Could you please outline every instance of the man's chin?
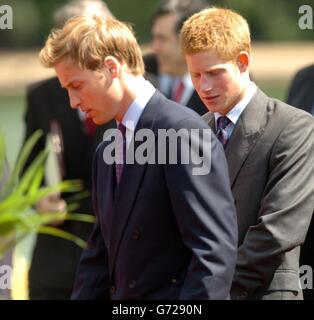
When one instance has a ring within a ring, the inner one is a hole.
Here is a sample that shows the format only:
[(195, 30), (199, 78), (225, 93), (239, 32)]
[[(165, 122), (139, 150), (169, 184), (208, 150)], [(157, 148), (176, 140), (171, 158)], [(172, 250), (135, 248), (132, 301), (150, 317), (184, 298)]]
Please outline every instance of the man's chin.
[(203, 102), (208, 110), (208, 111), (212, 112), (216, 112), (217, 106), (216, 106), (212, 104), (208, 103), (208, 101), (202, 99)]
[(102, 119), (97, 118), (93, 118), (93, 122), (97, 125), (103, 125), (108, 123), (114, 119), (106, 119), (102, 118)]
[(209, 111), (213, 113), (215, 112), (219, 112), (219, 114), (222, 108), (216, 105), (213, 105), (205, 104), (208, 110)]
[(100, 119), (96, 118), (92, 118), (92, 121), (97, 125), (101, 125), (105, 123)]

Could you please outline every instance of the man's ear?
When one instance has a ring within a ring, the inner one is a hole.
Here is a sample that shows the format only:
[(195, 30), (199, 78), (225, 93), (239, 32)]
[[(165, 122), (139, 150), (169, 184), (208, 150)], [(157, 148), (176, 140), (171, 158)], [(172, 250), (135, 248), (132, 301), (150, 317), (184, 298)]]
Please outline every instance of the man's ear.
[(120, 68), (120, 64), (118, 60), (115, 57), (111, 56), (107, 56), (104, 60), (104, 67), (106, 68), (113, 78), (115, 78), (119, 76)]
[(241, 51), (238, 56), (237, 61), (237, 65), (241, 73), (242, 73), (248, 70), (250, 63), (250, 55), (245, 51)]

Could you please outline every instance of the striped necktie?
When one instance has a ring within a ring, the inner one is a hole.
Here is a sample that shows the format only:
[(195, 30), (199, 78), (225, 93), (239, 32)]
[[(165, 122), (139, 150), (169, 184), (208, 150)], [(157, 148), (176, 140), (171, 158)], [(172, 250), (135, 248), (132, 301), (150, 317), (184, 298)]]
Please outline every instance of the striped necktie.
[(217, 128), (216, 135), (219, 140), (222, 144), (225, 149), (229, 139), (228, 134), (226, 130), (226, 128), (231, 122), (229, 118), (225, 116), (222, 116), (218, 118), (217, 123)]
[(119, 184), (122, 174), (124, 164), (126, 163), (126, 128), (122, 122), (118, 124), (118, 130), (119, 130), (122, 136), (122, 142), (121, 139), (118, 139), (117, 146), (116, 150), (118, 154), (117, 155), (116, 159), (119, 160), (115, 162), (116, 170), (116, 178), (117, 184)]

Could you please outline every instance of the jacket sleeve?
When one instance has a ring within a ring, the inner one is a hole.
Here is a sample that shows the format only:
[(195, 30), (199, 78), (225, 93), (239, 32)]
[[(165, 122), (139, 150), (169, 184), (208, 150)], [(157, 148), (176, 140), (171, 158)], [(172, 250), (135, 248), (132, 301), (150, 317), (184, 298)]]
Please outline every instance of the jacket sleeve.
[[(92, 233), (87, 242), (87, 247), (83, 250), (76, 274), (76, 277), (72, 294), (71, 299), (76, 300), (93, 300), (110, 299), (109, 286), (108, 252), (102, 236), (100, 225), (97, 218)], [(97, 176), (97, 160), (99, 153), (99, 148), (98, 148), (95, 155), (93, 163), (93, 167), (92, 182), (93, 186), (92, 199), (95, 213), (98, 219), (99, 214), (97, 202), (97, 190), (96, 186)]]
[[(191, 259), (181, 292), (180, 299), (228, 299), (236, 261), (237, 243), (237, 228), (236, 215), (233, 198), (231, 192), (226, 160), (222, 147), (207, 125), (201, 126), (199, 121), (195, 122), (191, 119), (180, 126), (188, 129), (195, 128), (206, 129), (211, 134), (205, 145), (201, 139), (200, 143), (192, 137), (191, 142), (191, 150), (198, 151), (203, 155), (203, 166), (205, 170), (201, 174), (192, 169), (200, 168), (199, 164), (194, 166), (192, 161), (185, 165), (180, 163), (182, 159), (182, 147), (178, 147), (178, 164), (165, 166), (167, 183), (175, 216), (183, 242), (191, 252)], [(188, 145), (183, 144), (183, 148), (190, 150)]]
[(251, 295), (258, 289), (271, 281), (282, 260), (284, 254), (303, 243), (309, 226), (314, 209), (314, 118), (304, 112), (298, 111), (289, 122), (277, 138), (272, 148), (269, 166), (270, 174), (264, 192), (260, 207), (258, 223), (248, 229), (244, 240), (238, 251), (238, 260), (231, 293), (233, 298), (244, 298)]

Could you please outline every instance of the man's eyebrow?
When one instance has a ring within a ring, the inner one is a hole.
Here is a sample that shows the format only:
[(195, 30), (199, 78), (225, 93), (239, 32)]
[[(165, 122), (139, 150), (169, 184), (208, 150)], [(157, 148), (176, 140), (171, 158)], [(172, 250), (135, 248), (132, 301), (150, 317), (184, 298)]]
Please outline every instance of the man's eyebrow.
[[(216, 67), (211, 67), (207, 69), (202, 70), (201, 72), (202, 72), (208, 73), (218, 71), (224, 69), (223, 67), (219, 66), (214, 66)], [(190, 70), (189, 72), (193, 74), (197, 74), (200, 73), (200, 71), (198, 71)]]
[(61, 85), (61, 87), (65, 89), (70, 86), (75, 82), (79, 80), (72, 80), (68, 82), (64, 85)]
[(224, 69), (226, 68), (222, 65), (219, 65), (211, 67), (207, 70), (209, 72), (219, 70)]

